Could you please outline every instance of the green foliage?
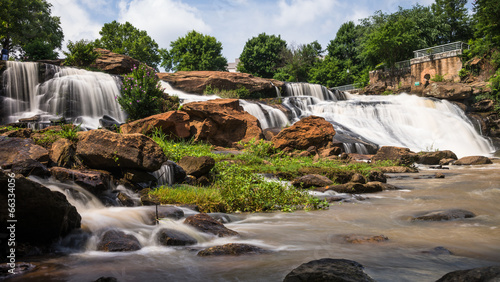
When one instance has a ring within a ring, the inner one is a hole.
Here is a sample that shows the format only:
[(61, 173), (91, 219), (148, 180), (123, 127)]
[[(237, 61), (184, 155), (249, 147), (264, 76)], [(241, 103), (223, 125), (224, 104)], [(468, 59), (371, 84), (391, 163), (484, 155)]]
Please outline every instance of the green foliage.
[(314, 83), (323, 85), (327, 87), (332, 87), (342, 85), (342, 83), (345, 79), (346, 74), (347, 73), (343, 72), (341, 62), (337, 59), (328, 55), (322, 61), (318, 61), (309, 71), (309, 83)]
[(184, 156), (208, 156), (217, 157), (211, 152), (212, 148), (211, 145), (204, 143), (199, 142), (195, 142), (192, 140), (175, 140), (166, 136), (160, 129), (155, 129), (151, 137), (162, 149), (168, 159), (177, 162)]
[(104, 24), (104, 25), (100, 32), (101, 38), (95, 41), (95, 46), (97, 47), (106, 49), (116, 53), (127, 55), (156, 69), (162, 60), (159, 51), (158, 44), (148, 35), (146, 31), (138, 29), (128, 22), (121, 24), (114, 20), (113, 22)]
[(163, 59), (161, 66), (167, 70), (180, 71), (226, 71), (227, 60), (222, 55), (222, 44), (215, 37), (204, 35), (193, 30), (184, 37), (179, 38), (170, 44), (172, 50), (168, 51), (163, 49), (160, 52)]
[(36, 38), (36, 39), (24, 45), (23, 49), (25, 53), (24, 60), (27, 61), (50, 60), (58, 59), (58, 53), (56, 53), (52, 44), (40, 38)]
[(69, 139), (69, 140), (73, 141), (77, 141), (77, 132), (80, 130), (81, 124), (76, 126), (72, 124), (61, 124), (61, 131), (57, 132), (57, 134), (63, 138)]
[(266, 35), (265, 33), (261, 33), (256, 37), (254, 37), (247, 41), (240, 56), (240, 62), (237, 67), (238, 71), (251, 74), (255, 76), (266, 78), (272, 78), (279, 68), (284, 66), (282, 55), (282, 51), (286, 49), (286, 43), (280, 36), (270, 35)]
[(435, 74), (430, 80), (436, 82), (443, 82), (444, 80), (444, 75)]
[(485, 54), (488, 49), (500, 46), (500, 6), (497, 0), (476, 0), (473, 4), (475, 26), (476, 31), (475, 36), (477, 39), (476, 44), (483, 48), (481, 53)]
[[(61, 47), (64, 36), (60, 24), (60, 17), (51, 16), (51, 4), (44, 0), (2, 0), (0, 7), (0, 42), (3, 47), (11, 51), (11, 57), (16, 54), (12, 51), (18, 51), (19, 58), (23, 58), (26, 56), (35, 57), (48, 55), (53, 58), (54, 52), (49, 52)], [(39, 53), (34, 50), (37, 45), (44, 48)]]
[(63, 52), (66, 56), (64, 63), (64, 65), (83, 67), (87, 67), (94, 63), (100, 54), (94, 50), (94, 43), (90, 41), (86, 40), (82, 40), (74, 42), (69, 41), (67, 45), (68, 52)]
[(249, 142), (245, 143), (241, 142), (239, 142), (239, 144), (244, 146), (244, 150), (248, 153), (255, 156), (260, 158), (264, 158), (276, 153), (276, 150), (271, 142), (263, 140), (262, 139), (257, 141), (253, 137)]
[(221, 194), (219, 189), (215, 188), (199, 187), (181, 185), (170, 187), (164, 186), (154, 190), (149, 193), (152, 196), (159, 199), (160, 203), (165, 204), (196, 204), (199, 208), (201, 212), (226, 212), (226, 204)]
[(207, 85), (204, 91), (204, 95), (216, 95), (222, 98), (246, 99), (256, 98), (260, 98), (258, 93), (250, 93), (250, 91), (244, 86), (240, 86), (239, 88), (232, 90), (228, 90), (220, 89), (210, 86), (212, 85)]
[(320, 44), (316, 41), (312, 42), (312, 43), (304, 45), (300, 45), (297, 47), (293, 46), (290, 48), (284, 48), (281, 54), (285, 66), (278, 69), (273, 78), (277, 80), (295, 82), (307, 82), (308, 78), (308, 73), (315, 63), (319, 61), (322, 52)]
[(442, 43), (445, 43), (459, 41), (463, 41), (467, 42), (472, 36), (473, 32), (471, 23), (471, 19), (465, 6), (468, 0), (435, 0), (435, 3), (431, 6), (433, 14), (437, 17), (442, 30), (441, 39)]
[(121, 88), (121, 95), (117, 99), (121, 107), (128, 115), (128, 120), (135, 120), (161, 113), (164, 102), (163, 99), (163, 90), (160, 85), (159, 79), (156, 75), (154, 70), (143, 64), (138, 67), (135, 65), (130, 74), (124, 77), (123, 84)]

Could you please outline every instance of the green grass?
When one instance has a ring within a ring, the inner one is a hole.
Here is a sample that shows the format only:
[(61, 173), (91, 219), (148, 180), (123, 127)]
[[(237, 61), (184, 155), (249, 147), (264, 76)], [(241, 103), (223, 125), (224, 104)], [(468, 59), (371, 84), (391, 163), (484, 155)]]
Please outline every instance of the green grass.
[(163, 186), (150, 192), (151, 195), (159, 200), (163, 204), (196, 204), (200, 209), (200, 211), (207, 212), (226, 212), (226, 204), (222, 197), (219, 189), (213, 188), (205, 188), (181, 185), (171, 187)]
[(200, 142), (196, 142), (192, 140), (176, 140), (168, 138), (162, 131), (156, 129), (153, 133), (151, 137), (162, 149), (165, 154), (168, 158), (170, 160), (177, 162), (184, 156), (197, 156), (195, 157), (204, 156), (216, 156), (212, 152), (212, 146), (209, 144)]

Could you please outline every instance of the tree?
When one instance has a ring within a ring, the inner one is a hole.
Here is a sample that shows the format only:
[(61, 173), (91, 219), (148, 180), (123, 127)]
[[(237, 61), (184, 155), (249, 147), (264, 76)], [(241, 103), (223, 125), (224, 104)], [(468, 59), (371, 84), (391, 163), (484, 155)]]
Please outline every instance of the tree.
[(260, 33), (257, 37), (254, 37), (247, 41), (240, 56), (240, 62), (237, 67), (238, 71), (251, 74), (259, 77), (268, 78), (272, 78), (278, 69), (284, 66), (282, 58), (282, 53), (288, 44), (279, 36), (271, 35), (269, 36), (264, 33)]
[(172, 50), (161, 50), (161, 54), (163, 58), (162, 66), (167, 70), (182, 71), (205, 71), (226, 71), (227, 61), (222, 55), (222, 44), (215, 37), (204, 35), (193, 30), (184, 37), (179, 38), (170, 44)]
[(433, 14), (438, 17), (445, 35), (442, 43), (446, 43), (458, 41), (468, 41), (472, 36), (472, 29), (471, 20), (468, 14), (467, 8), (465, 6), (468, 0), (435, 0), (435, 3), (431, 5)]
[[(43, 0), (2, 0), (0, 7), (0, 40), (2, 47), (12, 51), (18, 51), (21, 58), (27, 55), (32, 58), (40, 59), (40, 57), (49, 56), (49, 59), (54, 58), (55, 52), (52, 51), (61, 47), (64, 35), (60, 25), (60, 21), (59, 17), (51, 16), (51, 9), (52, 5)], [(43, 48), (40, 52), (34, 50), (38, 47)]]
[(82, 40), (75, 42), (70, 41), (67, 45), (68, 52), (63, 52), (66, 56), (65, 65), (85, 67), (89, 66), (94, 63), (100, 54), (94, 50), (94, 43), (86, 40)]
[(282, 59), (285, 64), (285, 66), (281, 68), (275, 73), (273, 78), (278, 80), (294, 82), (308, 82), (308, 75), (309, 71), (320, 58), (322, 52), (322, 48), (320, 44), (316, 41), (309, 44), (301, 45), (297, 47), (293, 46), (292, 45), (290, 49), (286, 48), (282, 51)]
[(121, 24), (114, 20), (113, 22), (104, 24), (104, 25), (100, 32), (101, 38), (95, 41), (95, 46), (106, 49), (116, 53), (127, 55), (144, 63), (154, 68), (157, 68), (161, 61), (158, 44), (148, 35), (146, 31), (140, 30), (136, 28), (128, 22)]
[(50, 43), (40, 38), (35, 38), (32, 42), (25, 44), (22, 48), (24, 52), (24, 57), (27, 61), (48, 60), (53, 60), (58, 58), (58, 54)]
[(475, 37), (479, 39), (485, 45), (491, 47), (500, 47), (500, 6), (497, 0), (475, 0), (473, 8), (475, 13), (474, 18), (476, 22), (475, 26), (476, 30)]
[(316, 62), (315, 66), (310, 69), (308, 82), (313, 83), (319, 84), (323, 85), (327, 87), (332, 87), (336, 86), (343, 85), (343, 81), (345, 81), (345, 77), (346, 73), (342, 69), (341, 64), (339, 60), (329, 55), (327, 55), (323, 60)]

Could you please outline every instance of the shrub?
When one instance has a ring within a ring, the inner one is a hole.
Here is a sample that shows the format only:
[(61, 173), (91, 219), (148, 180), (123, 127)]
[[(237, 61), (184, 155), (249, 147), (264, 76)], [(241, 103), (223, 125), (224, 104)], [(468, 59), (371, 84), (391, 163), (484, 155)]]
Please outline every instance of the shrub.
[(121, 107), (128, 115), (128, 120), (135, 120), (161, 113), (164, 104), (163, 95), (163, 90), (160, 85), (159, 80), (155, 73), (155, 71), (142, 63), (139, 67), (135, 66), (134, 67), (129, 75), (125, 76), (121, 90), (121, 96), (117, 97), (119, 103)]
[(70, 41), (67, 45), (69, 52), (62, 52), (67, 56), (63, 64), (66, 65), (84, 67), (90, 66), (91, 64), (95, 63), (95, 60), (101, 55), (94, 50), (94, 43), (86, 40), (82, 40), (74, 42)]
[(431, 81), (438, 82), (443, 82), (444, 80), (444, 75), (441, 75), (437, 74), (431, 78)]

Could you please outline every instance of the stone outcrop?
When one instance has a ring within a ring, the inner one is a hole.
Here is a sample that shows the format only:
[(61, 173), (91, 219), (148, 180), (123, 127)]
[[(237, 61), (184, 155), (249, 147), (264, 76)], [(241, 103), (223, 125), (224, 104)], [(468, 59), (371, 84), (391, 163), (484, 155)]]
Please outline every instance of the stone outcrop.
[(140, 66), (141, 62), (126, 55), (119, 54), (100, 48), (96, 48), (95, 51), (101, 55), (96, 59), (95, 67), (104, 72), (111, 74), (115, 74), (117, 75), (130, 73), (132, 68), (135, 66)]
[(197, 256), (222, 256), (226, 255), (235, 256), (251, 254), (267, 253), (268, 251), (259, 247), (251, 245), (238, 243), (231, 243), (220, 246), (216, 246), (208, 248), (198, 252)]
[(206, 156), (198, 157), (188, 156), (184, 156), (177, 164), (182, 167), (185, 171), (187, 175), (191, 175), (198, 178), (204, 175), (208, 174), (215, 165), (215, 160), (211, 157)]
[(124, 232), (117, 230), (108, 230), (102, 234), (97, 246), (97, 250), (101, 251), (110, 252), (127, 252), (139, 250), (143, 247), (135, 236), (126, 234)]
[(73, 142), (69, 140), (64, 138), (60, 138), (53, 143), (49, 154), (50, 160), (58, 166), (65, 167), (70, 167), (74, 161), (74, 157), (76, 153), (76, 147)]
[(7, 184), (14, 181), (15, 185), (16, 206), (15, 209), (16, 228), (15, 232), (16, 236), (16, 242), (32, 244), (36, 246), (50, 244), (74, 230), (80, 228), (81, 218), (75, 207), (70, 204), (62, 193), (53, 191), (38, 183), (19, 175), (12, 177), (6, 172), (0, 169), (0, 181), (5, 188), (0, 189), (0, 209), (5, 212), (0, 213), (0, 226), (2, 230), (7, 230), (8, 210), (7, 203), (8, 193)]
[(330, 185), (331, 185), (335, 182), (332, 181), (327, 177), (320, 175), (316, 174), (313, 174), (309, 175), (305, 175), (301, 177), (294, 179), (291, 183), (293, 186), (302, 188), (319, 187), (324, 187)]
[(440, 164), (441, 160), (446, 159), (450, 159), (457, 160), (457, 156), (451, 151), (447, 150), (442, 151), (428, 152), (419, 154), (418, 163), (428, 165), (436, 165)]
[(372, 157), (372, 161), (376, 162), (377, 161), (391, 160), (397, 162), (401, 165), (405, 165), (408, 166), (412, 164), (417, 161), (418, 157), (416, 153), (410, 151), (410, 149), (402, 147), (384, 146), (379, 149), (376, 155)]
[(471, 269), (463, 270), (459, 270), (448, 273), (442, 277), (435, 282), (470, 282), (489, 281), (493, 282), (494, 281), (500, 281), (500, 266), (490, 266), (488, 267), (483, 267)]
[(135, 133), (139, 133), (149, 135), (153, 133), (155, 129), (161, 130), (165, 135), (171, 138), (186, 138), (190, 136), (189, 121), (189, 116), (187, 113), (180, 111), (170, 111), (168, 112), (151, 116), (125, 124), (120, 127), (122, 133), (127, 134)]
[(260, 96), (272, 97), (276, 97), (277, 95), (275, 86), (281, 87), (285, 84), (280, 81), (255, 77), (253, 75), (245, 73), (237, 73), (214, 71), (180, 71), (175, 73), (158, 73), (158, 77), (162, 80), (167, 82), (173, 87), (189, 93), (199, 94), (203, 94), (206, 88), (209, 87), (213, 89), (226, 90), (236, 90), (244, 86), (250, 93), (260, 93)]
[(11, 168), (13, 164), (29, 159), (37, 161), (43, 163), (47, 163), (49, 159), (49, 152), (44, 148), (40, 146), (35, 144), (33, 140), (25, 138), (0, 136), (0, 167), (5, 168)]
[(468, 156), (459, 159), (452, 164), (457, 165), (477, 165), (492, 164), (492, 162), (489, 158), (482, 156)]
[(217, 146), (230, 147), (235, 146), (238, 141), (247, 142), (252, 139), (259, 140), (264, 138), (259, 120), (242, 109), (237, 99), (217, 99), (203, 102), (195, 102), (184, 104), (182, 110), (188, 114), (190, 118), (189, 123), (191, 136), (196, 141), (205, 141)]
[(239, 234), (235, 231), (231, 230), (227, 228), (221, 223), (217, 221), (208, 215), (204, 213), (200, 213), (192, 216), (187, 217), (184, 222), (184, 224), (187, 224), (193, 227), (202, 232), (206, 233), (210, 233), (219, 236), (217, 237), (235, 236)]
[(158, 242), (162, 245), (167, 246), (180, 246), (193, 245), (197, 243), (197, 240), (187, 234), (177, 230), (166, 228), (164, 228), (159, 231), (158, 230), (157, 238)]
[(78, 140), (76, 152), (78, 157), (82, 160), (84, 164), (93, 169), (102, 169), (109, 170), (114, 168), (143, 170), (151, 172), (158, 170), (167, 159), (161, 148), (150, 138), (141, 134), (119, 134), (106, 130), (101, 129), (78, 133)]
[(288, 147), (297, 150), (307, 150), (309, 147), (314, 146), (319, 149), (327, 146), (335, 134), (335, 131), (332, 124), (326, 121), (324, 118), (315, 116), (310, 116), (300, 120), (288, 128), (284, 128), (281, 132), (272, 139), (274, 147), (282, 150)]
[(375, 281), (363, 271), (363, 266), (360, 264), (354, 261), (344, 259), (340, 259), (322, 258), (324, 259), (315, 260), (305, 263), (294, 269), (284, 278), (284, 282), (315, 281), (344, 281), (371, 282)]
[(96, 170), (77, 170), (69, 169), (61, 167), (51, 167), (50, 171), (53, 177), (60, 181), (74, 181), (78, 185), (95, 195), (98, 195), (110, 189), (111, 176), (109, 172)]
[(434, 82), (429, 84), (423, 91), (423, 97), (432, 97), (440, 99), (455, 100), (461, 100), (469, 98), (472, 94), (473, 90), (470, 86), (463, 84), (459, 83), (445, 82)]

